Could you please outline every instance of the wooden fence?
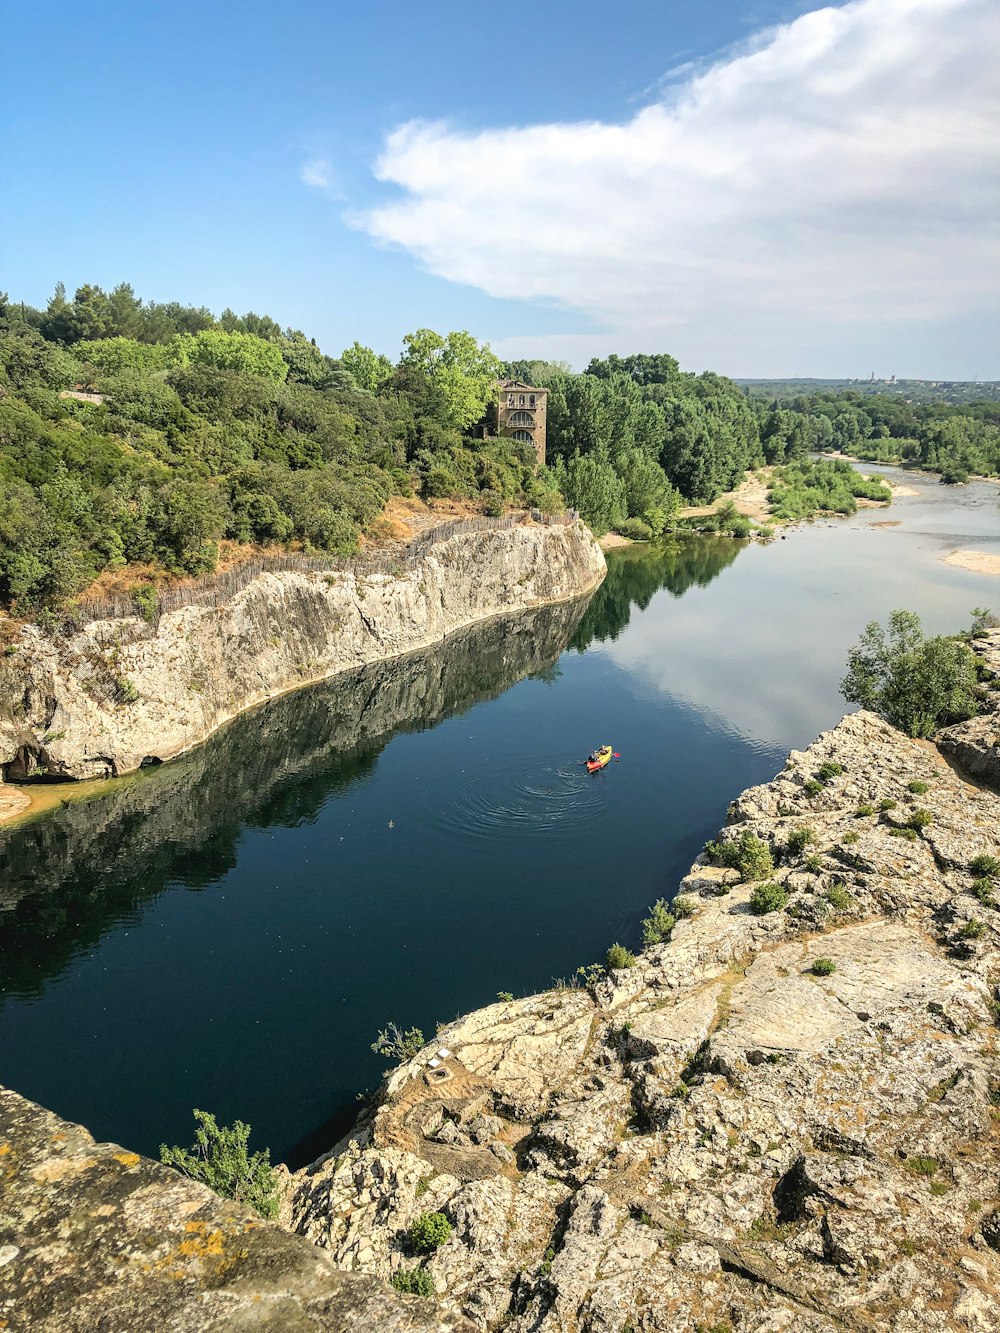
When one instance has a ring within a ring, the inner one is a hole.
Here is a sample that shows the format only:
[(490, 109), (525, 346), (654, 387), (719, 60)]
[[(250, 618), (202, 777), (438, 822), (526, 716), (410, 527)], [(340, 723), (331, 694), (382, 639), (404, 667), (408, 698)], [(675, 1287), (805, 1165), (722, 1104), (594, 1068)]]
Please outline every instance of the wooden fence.
[[(121, 596), (85, 601), (61, 627), (67, 631), (84, 622), (137, 616), (156, 621), (162, 614), (193, 605), (212, 607), (222, 605), (262, 574), (280, 572), (350, 573), (359, 576), (390, 573), (399, 576), (420, 564), (432, 547), (460, 534), (512, 529), (526, 521), (522, 513), (497, 518), (479, 517), (453, 520), (425, 530), (408, 543), (390, 545), (350, 557), (329, 555), (310, 556), (295, 552), (261, 556), (240, 563), (225, 572), (194, 578), (174, 587), (160, 588), (145, 595), (140, 588), (138, 599), (133, 592)], [(574, 510), (551, 516), (533, 508), (529, 513), (533, 522), (549, 525), (564, 525), (574, 522), (579, 516)]]

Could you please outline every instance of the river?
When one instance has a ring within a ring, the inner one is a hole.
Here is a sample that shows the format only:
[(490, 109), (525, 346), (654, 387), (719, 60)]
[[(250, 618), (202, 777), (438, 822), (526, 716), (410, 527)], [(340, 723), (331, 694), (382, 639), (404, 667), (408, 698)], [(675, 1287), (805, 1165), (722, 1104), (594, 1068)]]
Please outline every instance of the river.
[[(973, 606), (1000, 608), (1000, 579), (949, 566), (940, 557), (957, 546), (1000, 552), (1000, 491), (990, 483), (948, 488), (923, 475), (865, 465), (863, 471), (890, 473), (917, 492), (884, 509), (804, 526), (767, 546), (699, 536), (610, 553), (608, 578), (591, 601), (479, 626), (439, 647), (290, 695), (237, 720), (192, 754), (0, 833), (0, 1080), (104, 1137), (154, 1155), (160, 1142), (190, 1142), (193, 1106), (252, 1123), (254, 1144), (297, 1166), (330, 1146), (351, 1121), (360, 1091), (376, 1085), (386, 1064), (369, 1045), (390, 1020), (426, 1031), (505, 992), (531, 993), (599, 958), (615, 939), (635, 947), (646, 906), (672, 891), (741, 788), (771, 778), (790, 748), (804, 746), (846, 711), (838, 687), (848, 649), (867, 622), (901, 606), (917, 610), (935, 633), (966, 627)], [(593, 746), (611, 741), (622, 759), (591, 778), (579, 762)]]

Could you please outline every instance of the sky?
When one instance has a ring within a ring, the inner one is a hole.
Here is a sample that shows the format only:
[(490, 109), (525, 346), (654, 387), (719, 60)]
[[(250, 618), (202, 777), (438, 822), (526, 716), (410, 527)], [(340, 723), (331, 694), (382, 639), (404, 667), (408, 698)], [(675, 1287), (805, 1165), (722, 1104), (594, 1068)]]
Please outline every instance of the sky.
[(440, 0), (392, 2), (177, 0), (169, 7), (95, 0), (90, 6), (35, 0), (5, 12), (5, 72), (0, 96), (0, 289), (42, 306), (56, 284), (130, 282), (141, 297), (263, 313), (305, 331), (333, 356), (356, 339), (396, 358), (404, 334), (420, 327), (468, 329), (505, 357), (552, 356), (582, 368), (594, 354), (670, 351), (686, 369), (750, 377), (1000, 378), (1000, 4), (995, 0), (855, 0), (822, 8), (792, 0), (622, 0), (539, 0), (495, 6)]

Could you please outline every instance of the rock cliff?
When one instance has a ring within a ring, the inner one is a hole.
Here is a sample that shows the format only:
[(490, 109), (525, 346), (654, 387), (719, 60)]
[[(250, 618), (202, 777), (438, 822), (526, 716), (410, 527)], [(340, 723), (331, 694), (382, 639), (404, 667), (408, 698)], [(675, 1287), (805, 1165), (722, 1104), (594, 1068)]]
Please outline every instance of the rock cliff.
[(953, 759), (971, 776), (1000, 789), (1000, 628), (982, 634), (972, 645), (982, 661), (985, 675), (986, 708), (979, 716), (944, 730), (937, 736), (937, 743), (944, 754)]
[(0, 1327), (8, 1333), (147, 1333), (370, 1333), (473, 1333), (464, 1318), (438, 1310), (433, 1302), (399, 1296), (370, 1277), (340, 1273), (321, 1250), (175, 1172), (114, 1144), (96, 1143), (86, 1131), (0, 1087)]
[[(733, 804), (718, 848), (700, 858), (680, 887), (683, 910), (669, 941), (645, 948), (631, 968), (591, 970), (578, 985), (488, 1007), (452, 1024), (388, 1079), (377, 1107), (335, 1153), (287, 1179), (285, 1224), (328, 1250), (338, 1267), (382, 1277), (414, 1263), (405, 1231), (420, 1212), (443, 1211), (454, 1229), (426, 1264), (441, 1300), (482, 1329), (529, 1333), (649, 1333), (753, 1331), (1000, 1329), (1000, 795), (970, 787), (933, 752), (864, 712), (850, 716), (789, 762), (772, 783), (746, 791)], [(736, 860), (774, 887), (764, 896), (725, 863)]]
[(221, 605), (190, 605), (163, 615), (154, 624), (137, 617), (90, 622), (67, 634), (54, 636), (26, 626), (0, 659), (0, 763), (8, 780), (43, 774), (56, 778), (111, 777), (184, 752), (241, 712), (276, 695), (345, 670), (414, 651), (484, 618), (570, 599), (591, 590), (605, 574), (604, 558), (588, 530), (579, 521), (567, 524), (523, 523), (517, 526), (457, 533), (435, 543), (390, 573), (316, 572), (263, 573)]

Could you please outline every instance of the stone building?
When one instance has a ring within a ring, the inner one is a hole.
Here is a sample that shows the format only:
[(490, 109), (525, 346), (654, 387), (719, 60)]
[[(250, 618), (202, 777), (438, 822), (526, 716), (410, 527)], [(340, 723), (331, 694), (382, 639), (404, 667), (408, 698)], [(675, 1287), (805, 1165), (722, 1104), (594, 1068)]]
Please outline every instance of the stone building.
[(547, 390), (514, 380), (500, 380), (499, 385), (498, 414), (498, 434), (502, 437), (533, 445), (538, 466), (545, 464), (546, 416)]

